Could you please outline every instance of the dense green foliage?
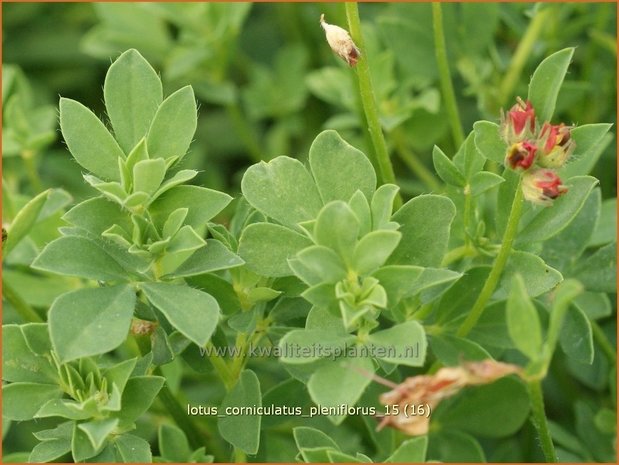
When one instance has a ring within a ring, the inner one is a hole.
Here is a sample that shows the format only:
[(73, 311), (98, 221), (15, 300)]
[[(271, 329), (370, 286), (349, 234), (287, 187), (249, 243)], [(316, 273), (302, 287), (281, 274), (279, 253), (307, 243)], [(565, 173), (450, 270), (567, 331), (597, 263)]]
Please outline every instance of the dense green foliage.
[[(96, 4), (3, 4), (3, 227), (3, 436), (4, 461), (206, 462), (211, 461), (310, 462), (547, 461), (614, 461), (616, 457), (616, 192), (614, 140), (616, 46), (612, 5), (603, 4), (425, 4), (360, 5), (364, 49), (357, 69), (349, 68), (332, 54), (317, 21), (323, 12), (331, 24), (347, 25), (357, 40), (352, 7), (338, 4), (100, 3)], [(390, 389), (374, 380), (398, 384), (421, 374), (438, 376), (483, 360), (498, 360), (515, 367), (510, 376), (492, 376), (419, 408), (430, 416), (429, 430), (408, 438), (406, 426), (377, 428), (386, 407), (379, 397)], [(529, 136), (543, 155), (569, 155), (569, 160), (545, 170), (519, 165), (522, 140), (510, 140), (506, 133), (516, 95), (532, 102), (536, 118)], [(240, 408), (298, 408), (294, 415), (222, 414)], [(396, 182), (385, 182), (379, 135), (383, 131)], [(564, 141), (545, 145), (550, 131), (569, 131), (570, 150)], [(380, 128), (373, 125), (367, 85), (373, 86)], [(314, 406), (333, 407), (328, 414), (307, 416)], [(442, 56), (437, 25), (442, 23), (447, 55)], [(541, 172), (557, 182), (542, 190)], [(376, 413), (352, 414), (343, 405)], [(198, 406), (218, 412), (190, 413)]]

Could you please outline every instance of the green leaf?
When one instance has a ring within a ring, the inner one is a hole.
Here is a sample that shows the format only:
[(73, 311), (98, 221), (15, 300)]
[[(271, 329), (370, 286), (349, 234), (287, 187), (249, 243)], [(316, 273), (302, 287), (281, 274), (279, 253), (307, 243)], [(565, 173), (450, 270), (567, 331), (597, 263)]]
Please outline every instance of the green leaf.
[(324, 207), (319, 213), (314, 230), (315, 239), (316, 243), (330, 248), (335, 251), (348, 267), (352, 263), (353, 253), (359, 230), (359, 222), (354, 213), (347, 203), (340, 201), (333, 201)]
[[(372, 197), (371, 202), (371, 225), (373, 230), (384, 229), (394, 229), (390, 226), (396, 226), (392, 223), (390, 224), (394, 202), (400, 187), (393, 184), (382, 184), (376, 191)], [(354, 203), (360, 202), (355, 199), (351, 198), (350, 206), (357, 216), (361, 224), (361, 234), (364, 235), (368, 233), (370, 228), (365, 229), (365, 211), (362, 213), (353, 207)], [(358, 205), (363, 209), (364, 205)]]
[(167, 461), (180, 463), (187, 462), (189, 457), (191, 454), (191, 449), (187, 439), (182, 430), (173, 425), (162, 424), (159, 429), (158, 434), (158, 444), (161, 457)]
[(32, 383), (30, 382), (18, 382), (5, 385), (2, 388), (3, 407), (2, 416), (8, 419), (18, 421), (22, 421), (31, 420), (37, 412), (44, 404), (53, 399), (57, 399), (62, 396), (62, 392), (57, 385)]
[(239, 244), (238, 254), (246, 263), (249, 270), (265, 276), (275, 277), (288, 276), (293, 274), (287, 261), (296, 255), (300, 250), (312, 245), (311, 241), (306, 237), (283, 226), (269, 223), (256, 223), (248, 226), (243, 230)]
[(159, 77), (155, 71), (136, 49), (130, 49), (123, 53), (110, 67), (106, 75), (104, 87), (104, 96), (107, 113), (110, 119), (116, 139), (125, 153), (129, 153), (139, 140), (147, 134), (152, 119), (162, 101), (162, 86)]
[(510, 255), (497, 289), (493, 297), (497, 299), (502, 299), (507, 297), (511, 288), (512, 279), (515, 274), (519, 274), (522, 276), (526, 290), (526, 294), (533, 298), (538, 296), (552, 289), (563, 280), (561, 273), (553, 268), (548, 266), (543, 260), (536, 255), (527, 252), (515, 251)]
[(280, 156), (267, 163), (262, 162), (251, 166), (244, 174), (241, 184), (243, 195), (252, 206), (268, 216), (287, 226), (294, 227), (299, 223), (310, 220), (315, 219), (322, 205), (322, 201), (314, 181), (301, 162), (292, 158)]
[(127, 382), (135, 367), (137, 362), (137, 358), (133, 358), (121, 362), (108, 368), (104, 373), (104, 376), (107, 380), (109, 386), (115, 384), (119, 391), (122, 392)]
[(196, 170), (186, 169), (177, 172), (170, 178), (166, 180), (152, 196), (153, 200), (157, 198), (169, 190), (182, 184), (194, 178), (198, 173)]
[(290, 331), (281, 339), (278, 346), (281, 354), (279, 359), (282, 363), (293, 364), (307, 364), (325, 357), (335, 358), (343, 355), (347, 344), (354, 340), (354, 336), (339, 332), (334, 329), (320, 328), (322, 329), (302, 329)]
[(565, 315), (570, 305), (577, 296), (582, 293), (583, 289), (582, 285), (577, 281), (572, 279), (568, 279), (561, 284), (555, 294), (551, 309), (550, 318), (543, 354), (548, 364), (554, 352), (556, 344), (559, 338)]
[(599, 123), (595, 124), (587, 124), (575, 127), (570, 130), (570, 136), (575, 145), (574, 151), (569, 160), (558, 172), (562, 179), (568, 179), (577, 175), (586, 175), (590, 173), (593, 168), (606, 147), (612, 139), (612, 135), (606, 136), (612, 125), (604, 123)]
[(49, 189), (32, 198), (16, 215), (7, 231), (8, 235), (6, 240), (2, 247), (4, 256), (7, 256), (10, 252), (22, 239), (28, 235), (33, 227), (36, 223), (42, 210), (48, 199), (52, 191)]
[(119, 205), (103, 197), (96, 197), (84, 201), (78, 204), (68, 211), (63, 217), (63, 219), (74, 225), (84, 229), (93, 234), (98, 236), (110, 227), (110, 225), (116, 224), (126, 230), (131, 230), (132, 226), (127, 212), (122, 210)]
[[(223, 438), (235, 447), (240, 449), (249, 454), (255, 454), (258, 452), (260, 437), (261, 415), (234, 415), (230, 414), (218, 419), (218, 429)], [(222, 402), (221, 409), (225, 412), (226, 408), (249, 407), (262, 406), (262, 399), (260, 385), (258, 378), (252, 370), (244, 370), (241, 374), (238, 382), (226, 396)]]
[(594, 359), (594, 347), (591, 323), (583, 311), (579, 309), (575, 304), (569, 307), (565, 317), (560, 336), (560, 343), (562, 348), (566, 355), (580, 362), (588, 364), (592, 364)]
[(151, 158), (159, 158), (168, 159), (174, 157), (183, 158), (189, 147), (197, 127), (197, 112), (195, 96), (191, 86), (185, 86), (172, 94), (163, 101), (155, 113), (148, 131), (147, 146)]
[(547, 240), (560, 232), (569, 225), (583, 206), (589, 195), (598, 182), (598, 180), (589, 176), (580, 176), (569, 179), (566, 183), (569, 189), (567, 193), (554, 201), (552, 206), (543, 208), (539, 213), (532, 218), (530, 222), (523, 227), (517, 236), (517, 242), (524, 243)]
[(502, 378), (492, 384), (466, 389), (452, 399), (443, 402), (432, 414), (441, 425), (441, 429), (446, 431), (459, 430), (483, 437), (496, 438), (507, 437), (517, 432), (525, 422), (529, 414), (529, 399), (527, 391), (523, 383), (512, 378)]
[(582, 255), (599, 220), (601, 203), (601, 189), (595, 188), (589, 195), (580, 211), (568, 226), (550, 240), (544, 242), (541, 256), (547, 263), (556, 268), (561, 269), (567, 269)]
[(434, 167), (440, 178), (447, 184), (458, 187), (464, 187), (466, 180), (462, 174), (450, 159), (444, 153), (436, 144), (433, 149), (432, 155)]
[(602, 203), (600, 214), (594, 232), (587, 245), (592, 247), (599, 246), (615, 241), (617, 236), (617, 202), (616, 197), (612, 199), (605, 199)]
[(446, 252), (449, 238), (451, 223), (455, 215), (455, 207), (452, 201), (448, 198), (436, 195), (421, 195), (410, 200), (395, 213), (392, 219), (401, 225), (402, 238), (398, 246), (389, 259), (390, 264), (414, 265), (435, 267), (439, 266)]
[(354, 254), (352, 264), (354, 269), (361, 275), (366, 275), (371, 273), (384, 264), (395, 249), (400, 241), (402, 234), (396, 231), (380, 230), (373, 231), (363, 237), (357, 244), (354, 250)]
[[(348, 203), (360, 223), (360, 237), (368, 233), (372, 230), (373, 220), (368, 200), (361, 191), (356, 191), (351, 198)], [(376, 191), (382, 193), (380, 194), (375, 193), (372, 199), (377, 201), (376, 207), (381, 211), (376, 215), (382, 215), (383, 211), (384, 211), (382, 206), (379, 207), (378, 203), (382, 203), (385, 199), (388, 189), (388, 188), (383, 187), (388, 185), (383, 185)], [(390, 219), (391, 214), (386, 219)], [(392, 198), (390, 202), (394, 202)]]
[(477, 196), (497, 186), (506, 181), (502, 176), (486, 171), (481, 171), (476, 173), (472, 176), (470, 186), (472, 196)]
[(427, 456), (427, 461), (434, 460), (444, 462), (459, 462), (482, 463), (486, 462), (483, 449), (477, 440), (473, 437), (467, 434), (457, 430), (448, 431), (442, 430), (437, 432), (431, 432), (429, 436), (429, 446)]
[(74, 424), (73, 434), (71, 444), (73, 459), (76, 462), (84, 461), (96, 455), (101, 452), (93, 448), (91, 442), (86, 433), (77, 427), (77, 423)]
[(481, 154), (476, 145), (476, 131), (471, 131), (464, 142), (453, 157), (453, 163), (469, 182), (475, 174), (482, 170), (486, 162), (486, 158)]
[(150, 463), (152, 460), (152, 455), (149, 443), (140, 437), (129, 434), (124, 434), (117, 436), (114, 440), (114, 445), (116, 449), (118, 460), (127, 463)]
[(154, 194), (156, 192), (164, 178), (166, 171), (166, 165), (164, 160), (160, 158), (143, 160), (136, 163), (133, 168), (133, 192), (144, 192), (150, 195)]
[(440, 362), (447, 366), (457, 366), (461, 365), (462, 361), (472, 361), (492, 359), (490, 355), (485, 349), (475, 342), (447, 334), (438, 334), (430, 337), (429, 343), (432, 351)]
[(309, 153), (309, 164), (323, 203), (327, 203), (334, 200), (348, 201), (358, 189), (369, 199), (372, 195), (376, 186), (376, 176), (373, 166), (365, 155), (342, 139), (336, 131), (328, 130), (320, 133), (312, 143)]
[(88, 356), (106, 353), (118, 347), (127, 337), (136, 301), (135, 293), (130, 286), (113, 286), (103, 288), (81, 289), (65, 294), (56, 299), (49, 311), (49, 327), (51, 339), (54, 349), (61, 362), (66, 362)]
[(106, 180), (120, 181), (120, 174), (118, 167), (118, 159), (124, 159), (125, 155), (121, 148), (100, 120), (87, 108), (77, 101), (65, 98), (60, 98), (60, 126), (66, 143), (71, 153), (79, 164), (89, 171)]
[(297, 427), (293, 429), (293, 436), (298, 449), (303, 453), (303, 449), (314, 449), (320, 447), (325, 447), (340, 451), (340, 449), (336, 442), (328, 435), (317, 429), (309, 427)]
[(616, 293), (617, 255), (617, 246), (615, 242), (599, 249), (585, 260), (581, 261), (576, 268), (575, 277), (590, 291)]
[(98, 449), (102, 447), (108, 436), (115, 429), (118, 424), (118, 419), (107, 419), (103, 420), (97, 420), (78, 424), (78, 428), (85, 432), (94, 449)]
[(577, 307), (587, 316), (589, 320), (597, 320), (611, 315), (613, 311), (609, 297), (606, 293), (585, 292), (574, 300), (574, 305)]
[[(321, 246), (310, 246), (300, 251), (296, 256), (296, 260), (289, 262), (289, 266), (293, 269), (299, 278), (310, 284), (316, 284), (310, 279), (314, 276), (320, 276), (320, 282), (329, 283), (335, 283), (346, 278), (346, 272), (343, 262), (333, 250), (327, 247)], [(294, 263), (300, 263), (304, 267), (295, 267)], [(309, 278), (303, 275), (309, 273)], [(305, 273), (298, 273), (300, 269)]]
[(379, 280), (380, 285), (385, 289), (388, 299), (388, 307), (394, 307), (402, 299), (411, 295), (415, 288), (415, 284), (417, 280), (422, 274), (424, 270), (423, 267), (399, 265), (390, 265), (382, 267), (371, 275)]
[(51, 440), (44, 441), (36, 445), (32, 450), (28, 458), (28, 462), (33, 463), (42, 463), (51, 462), (60, 458), (71, 451), (71, 441), (68, 439), (53, 439)]
[(552, 54), (542, 61), (534, 72), (529, 85), (528, 100), (530, 100), (535, 110), (538, 120), (542, 122), (550, 121), (553, 115), (558, 95), (569, 65), (574, 53), (574, 48), (566, 48)]
[(506, 143), (501, 138), (498, 124), (487, 121), (479, 121), (473, 124), (475, 136), (474, 140), (476, 149), (487, 159), (502, 164), (504, 163), (507, 147)]
[(483, 287), (490, 271), (490, 266), (473, 266), (466, 271), (445, 293), (442, 297), (436, 310), (437, 320), (438, 324), (446, 324), (454, 322), (464, 315), (472, 307)]
[(215, 271), (233, 268), (243, 265), (245, 263), (242, 259), (232, 252), (218, 240), (212, 239), (207, 239), (206, 246), (197, 250), (178, 268), (168, 276), (175, 277), (182, 277), (193, 276)]
[(386, 463), (421, 463), (426, 461), (426, 455), (428, 443), (428, 439), (426, 435), (421, 437), (415, 438), (404, 441), (395, 451), (392, 455), (385, 460)]
[(150, 205), (149, 210), (156, 225), (161, 229), (171, 214), (179, 208), (188, 208), (188, 213), (184, 223), (198, 229), (202, 227), (229, 204), (232, 198), (227, 194), (214, 190), (197, 186), (181, 185), (171, 189), (159, 197)]
[(64, 275), (75, 276), (96, 280), (107, 281), (127, 280), (127, 273), (112, 257), (95, 242), (83, 237), (73, 236), (65, 236), (57, 239), (48, 244), (32, 264), (32, 268)]
[[(332, 362), (318, 369), (310, 378), (307, 387), (313, 401), (320, 406), (329, 407), (337, 407), (343, 404), (353, 406), (357, 403), (367, 386), (371, 382), (374, 371), (374, 367), (370, 358), (360, 357), (345, 357)], [(345, 419), (345, 415), (330, 416), (329, 418), (334, 424), (339, 424)]]
[(148, 410), (165, 382), (165, 378), (157, 376), (136, 376), (129, 379), (122, 394), (122, 409), (118, 412), (112, 414), (121, 421), (119, 428), (130, 426), (144, 413)]
[(396, 364), (416, 367), (423, 366), (425, 360), (427, 343), (424, 329), (417, 321), (409, 321), (397, 325), (387, 329), (375, 332), (369, 335), (367, 339), (368, 343), (372, 346), (372, 352), (376, 357), (388, 362)]
[(542, 343), (542, 332), (538, 314), (536, 309), (527, 294), (524, 282), (520, 274), (516, 274), (512, 280), (512, 284), (507, 303), (506, 311), (507, 317), (507, 325), (510, 336), (516, 347), (532, 361), (538, 360), (541, 353)]
[[(31, 349), (23, 332), (23, 328), (28, 325), (4, 325), (2, 328), (2, 345), (5, 349), (2, 355), (2, 377), (4, 381), (11, 382), (23, 382), (46, 383), (55, 382), (57, 375), (56, 371), (46, 357), (38, 355)], [(45, 331), (47, 334), (47, 325), (42, 325)]]
[(217, 301), (207, 293), (189, 287), (185, 285), (177, 285), (165, 283), (144, 283), (141, 287), (151, 303), (160, 310), (175, 328), (189, 339), (200, 346), (204, 346), (208, 342), (218, 323), (220, 310)]

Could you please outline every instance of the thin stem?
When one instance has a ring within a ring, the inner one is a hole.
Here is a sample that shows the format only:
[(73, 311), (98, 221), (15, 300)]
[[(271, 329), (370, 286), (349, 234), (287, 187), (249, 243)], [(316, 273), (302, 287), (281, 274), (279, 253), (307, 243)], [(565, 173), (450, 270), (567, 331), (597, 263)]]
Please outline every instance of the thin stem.
[(21, 154), (23, 160), (25, 165), (27, 175), (34, 191), (37, 192), (41, 192), (43, 189), (43, 185), (37, 170), (36, 158), (37, 154), (35, 151), (29, 150), (24, 150)]
[(206, 346), (207, 353), (210, 361), (226, 389), (228, 391), (232, 388), (235, 383), (235, 379), (233, 378), (232, 373), (229, 366), (223, 358), (218, 355), (215, 348), (213, 344), (209, 341)]
[(246, 463), (247, 461), (246, 454), (240, 449), (235, 447), (233, 451), (234, 464), (235, 463)]
[(19, 294), (5, 279), (2, 279), (2, 295), (15, 309), (18, 314), (27, 322), (43, 322), (44, 320)]
[(549, 16), (552, 10), (551, 8), (543, 8), (538, 11), (529, 24), (525, 33), (519, 43), (501, 83), (499, 87), (499, 106), (503, 106), (511, 96), (517, 83), (519, 82), (522, 71), (541, 32), (544, 24), (548, 22)]
[(551, 435), (549, 430), (548, 423), (545, 412), (542, 388), (540, 380), (534, 380), (527, 383), (530, 396), (531, 408), (531, 420), (539, 436), (540, 445), (547, 463), (557, 463), (557, 457)]
[(520, 178), (517, 184), (515, 193), (502, 243), (490, 273), (481, 291), (470, 312), (457, 331), (457, 336), (464, 337), (471, 331), (481, 316), (485, 308), (488, 301), (494, 292), (498, 283), (504, 268), (510, 255), (513, 241), (517, 232), (522, 206), (523, 197)]
[(395, 184), (395, 176), (380, 123), (368, 62), (367, 54), (364, 43), (361, 27), (357, 2), (347, 2), (345, 5), (346, 15), (351, 36), (353, 40), (362, 52), (363, 56), (356, 64), (360, 97), (366, 117), (369, 131), (374, 149), (380, 182), (383, 183), (391, 183)]
[[(196, 449), (204, 445), (203, 435), (198, 429), (187, 413), (182, 407), (168, 386), (166, 381), (159, 392), (158, 398), (159, 398), (178, 426), (185, 434), (192, 448)], [(157, 368), (154, 373), (160, 376), (164, 376), (159, 367)]]
[(447, 54), (443, 27), (442, 12), (442, 5), (438, 2), (433, 2), (432, 5), (435, 50), (442, 92), (453, 137), (456, 148), (461, 146), (464, 140), (464, 135), (456, 101), (455, 93), (453, 87)]
[(600, 347), (607, 357), (609, 361), (612, 365), (616, 365), (617, 359), (616, 349), (612, 345), (608, 339), (606, 335), (602, 329), (596, 321), (591, 321), (592, 331), (594, 339)]
[(437, 191), (442, 187), (434, 174), (422, 163), (414, 152), (407, 146), (404, 134), (399, 128), (393, 131), (394, 139), (398, 154), (400, 158), (417, 177), (432, 191)]

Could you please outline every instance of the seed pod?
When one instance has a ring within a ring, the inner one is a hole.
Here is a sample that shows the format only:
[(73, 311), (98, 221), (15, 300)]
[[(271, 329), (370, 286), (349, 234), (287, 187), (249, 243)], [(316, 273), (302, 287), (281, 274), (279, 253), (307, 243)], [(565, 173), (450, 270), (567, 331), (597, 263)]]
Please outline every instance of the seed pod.
[(338, 26), (327, 24), (324, 19), (324, 14), (321, 14), (320, 23), (325, 32), (327, 41), (333, 51), (345, 61), (351, 67), (355, 66), (361, 54), (357, 47), (346, 30)]

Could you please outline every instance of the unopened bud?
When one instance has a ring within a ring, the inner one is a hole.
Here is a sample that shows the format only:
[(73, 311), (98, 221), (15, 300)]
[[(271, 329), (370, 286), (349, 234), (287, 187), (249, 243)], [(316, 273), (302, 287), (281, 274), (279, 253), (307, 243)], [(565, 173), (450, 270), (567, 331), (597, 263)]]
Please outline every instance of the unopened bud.
[(525, 174), (522, 181), (522, 186), (524, 198), (529, 201), (536, 204), (548, 206), (552, 205), (553, 200), (567, 192), (567, 187), (563, 185), (561, 179), (554, 171), (547, 169), (538, 169)]
[(501, 134), (506, 143), (510, 145), (532, 137), (535, 131), (535, 111), (530, 101), (524, 101), (518, 97), (517, 102), (506, 114), (504, 113), (501, 114)]
[(575, 147), (575, 143), (571, 137), (570, 128), (563, 124), (553, 125), (549, 123), (545, 123), (542, 128), (537, 144), (539, 149), (538, 160), (539, 165), (548, 168), (558, 168), (563, 166), (572, 153)]
[(350, 67), (355, 66), (361, 54), (359, 50), (354, 43), (347, 31), (339, 26), (331, 25), (325, 22), (323, 13), (320, 18), (320, 23), (325, 32), (327, 41), (333, 51), (345, 61)]

